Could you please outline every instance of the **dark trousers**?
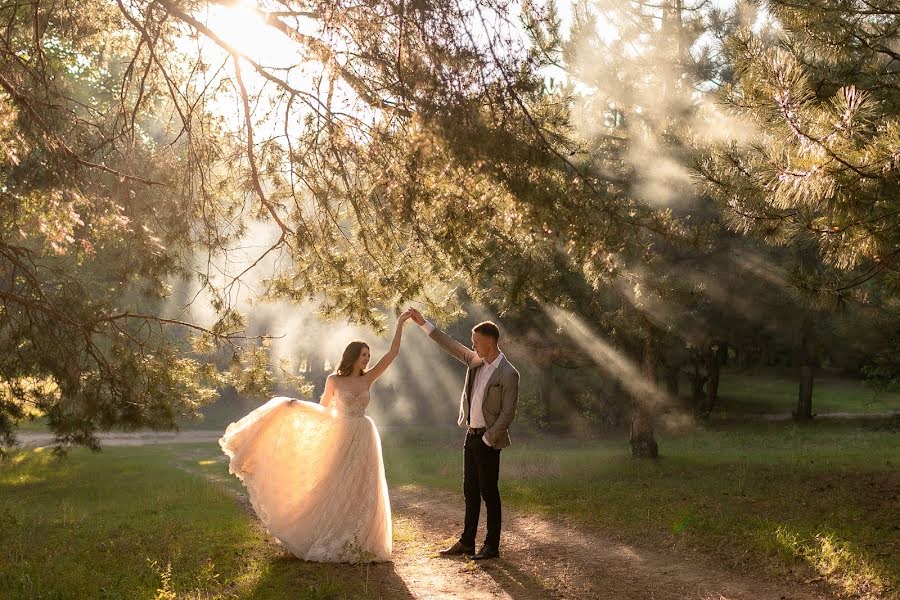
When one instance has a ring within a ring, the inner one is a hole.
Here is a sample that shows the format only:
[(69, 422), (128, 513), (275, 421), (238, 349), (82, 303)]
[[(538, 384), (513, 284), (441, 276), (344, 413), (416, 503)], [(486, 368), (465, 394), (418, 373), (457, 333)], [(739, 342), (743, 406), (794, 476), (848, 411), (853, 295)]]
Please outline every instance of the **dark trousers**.
[(501, 524), (501, 504), (498, 486), (500, 459), (500, 451), (485, 444), (481, 435), (467, 433), (464, 448), (464, 481), (465, 515), (464, 531), (459, 541), (468, 546), (475, 546), (476, 536), (482, 498), (485, 504), (487, 513), (487, 534), (484, 543), (495, 548), (499, 547)]

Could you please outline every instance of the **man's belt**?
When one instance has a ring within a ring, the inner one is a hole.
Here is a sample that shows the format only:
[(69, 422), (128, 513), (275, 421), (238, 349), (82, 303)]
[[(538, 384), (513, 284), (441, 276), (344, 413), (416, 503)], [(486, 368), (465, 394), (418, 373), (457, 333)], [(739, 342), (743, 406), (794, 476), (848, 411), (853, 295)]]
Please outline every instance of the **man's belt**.
[(475, 435), (482, 435), (485, 433), (486, 429), (485, 427), (476, 428), (470, 427), (468, 427), (468, 434)]

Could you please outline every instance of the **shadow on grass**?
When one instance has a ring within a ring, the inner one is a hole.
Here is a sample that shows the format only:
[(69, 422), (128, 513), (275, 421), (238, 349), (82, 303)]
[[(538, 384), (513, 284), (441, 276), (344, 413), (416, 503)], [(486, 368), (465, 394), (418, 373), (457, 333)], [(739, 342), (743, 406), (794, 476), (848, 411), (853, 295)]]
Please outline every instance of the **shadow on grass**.
[(302, 561), (284, 552), (270, 560), (264, 565), (258, 578), (244, 589), (238, 597), (250, 600), (261, 600), (283, 598), (286, 590), (293, 590), (291, 597), (307, 599), (384, 598), (403, 600), (413, 600), (415, 597), (390, 562), (366, 564), (333, 564)]

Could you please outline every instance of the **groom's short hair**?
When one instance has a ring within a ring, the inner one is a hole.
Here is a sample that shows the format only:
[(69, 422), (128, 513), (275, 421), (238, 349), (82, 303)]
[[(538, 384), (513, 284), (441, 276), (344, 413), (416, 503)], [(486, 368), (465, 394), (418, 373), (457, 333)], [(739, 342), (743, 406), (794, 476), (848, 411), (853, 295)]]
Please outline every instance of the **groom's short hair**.
[(500, 334), (499, 328), (493, 321), (484, 321), (479, 323), (473, 327), (472, 331), (493, 338), (495, 342), (499, 342)]

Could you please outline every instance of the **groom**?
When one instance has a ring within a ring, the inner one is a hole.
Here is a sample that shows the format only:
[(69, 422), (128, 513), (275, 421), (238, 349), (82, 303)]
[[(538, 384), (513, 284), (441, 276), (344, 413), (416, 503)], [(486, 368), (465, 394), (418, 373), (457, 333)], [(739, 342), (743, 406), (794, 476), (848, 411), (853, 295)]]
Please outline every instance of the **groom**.
[[(464, 447), (464, 481), (465, 515), (464, 530), (458, 542), (442, 551), (440, 555), (474, 554), (475, 561), (498, 557), (501, 526), (501, 503), (498, 485), (501, 449), (510, 445), (508, 429), (515, 416), (518, 394), (519, 374), (499, 349), (499, 327), (488, 320), (472, 328), (472, 351), (426, 321), (418, 310), (410, 309), (412, 319), (442, 348), (468, 367), (461, 398), (458, 425), (467, 429)], [(476, 533), (482, 498), (487, 509), (487, 534), (482, 548), (475, 554)]]

